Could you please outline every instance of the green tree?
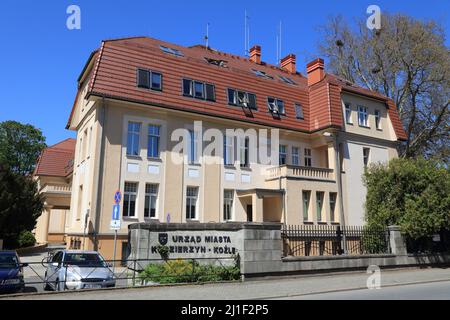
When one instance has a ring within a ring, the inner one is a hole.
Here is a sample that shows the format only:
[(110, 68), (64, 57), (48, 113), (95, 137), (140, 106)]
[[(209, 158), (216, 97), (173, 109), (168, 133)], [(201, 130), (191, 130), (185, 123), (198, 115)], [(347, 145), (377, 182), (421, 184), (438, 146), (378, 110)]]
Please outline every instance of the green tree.
[(391, 15), (383, 12), (380, 30), (369, 30), (366, 26), (365, 18), (357, 21), (357, 25), (350, 25), (340, 16), (330, 18), (327, 24), (321, 27), (322, 33), (318, 51), (328, 59), (328, 65), (331, 71), (344, 79), (380, 93), (392, 99), (396, 104), (407, 135), (407, 142), (401, 145), (400, 156), (413, 158), (419, 156), (430, 158), (436, 157), (448, 164), (450, 157), (450, 110), (449, 106), (450, 90), (450, 68), (449, 49), (445, 44), (445, 33), (441, 25), (434, 21), (424, 21), (400, 14)]
[(0, 123), (0, 164), (7, 166), (14, 172), (24, 175), (31, 174), (35, 167), (36, 162), (42, 150), (46, 147), (45, 138), (40, 130), (28, 124), (24, 124), (14, 121), (6, 121)]
[(34, 229), (36, 222), (42, 211), (44, 203), (43, 197), (38, 193), (37, 184), (30, 176), (24, 176), (14, 172), (4, 166), (0, 165), (0, 238), (4, 240), (4, 246), (7, 248), (15, 248), (18, 246), (19, 236), (23, 231), (30, 231)]
[(387, 164), (373, 164), (365, 171), (363, 179), (367, 189), (367, 193), (365, 206), (366, 210), (366, 219), (369, 226), (380, 227), (391, 225), (400, 225), (402, 231), (415, 239), (438, 232), (443, 229), (450, 229), (450, 170), (446, 167), (433, 160), (417, 159), (406, 159), (401, 158), (392, 160)]

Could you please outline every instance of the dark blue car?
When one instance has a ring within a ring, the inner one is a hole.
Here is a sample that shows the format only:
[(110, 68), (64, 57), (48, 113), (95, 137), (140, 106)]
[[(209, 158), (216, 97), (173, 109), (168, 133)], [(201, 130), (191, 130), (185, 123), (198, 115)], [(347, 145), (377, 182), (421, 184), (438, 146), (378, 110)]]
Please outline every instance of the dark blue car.
[(20, 263), (19, 257), (15, 251), (0, 251), (0, 292), (11, 292), (22, 291), (25, 286), (23, 276), (23, 269), (27, 264)]

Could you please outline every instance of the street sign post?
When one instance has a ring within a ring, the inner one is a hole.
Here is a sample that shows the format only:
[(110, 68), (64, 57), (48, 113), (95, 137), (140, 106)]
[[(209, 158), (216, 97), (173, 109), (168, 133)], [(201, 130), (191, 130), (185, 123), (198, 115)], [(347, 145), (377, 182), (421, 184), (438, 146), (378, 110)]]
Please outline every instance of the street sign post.
[(110, 229), (115, 231), (114, 232), (114, 242), (113, 261), (112, 272), (114, 273), (115, 268), (116, 252), (117, 234), (117, 230), (120, 230), (121, 226), (120, 211), (121, 191), (116, 191), (114, 195), (114, 203), (112, 211), (112, 218), (110, 224)]

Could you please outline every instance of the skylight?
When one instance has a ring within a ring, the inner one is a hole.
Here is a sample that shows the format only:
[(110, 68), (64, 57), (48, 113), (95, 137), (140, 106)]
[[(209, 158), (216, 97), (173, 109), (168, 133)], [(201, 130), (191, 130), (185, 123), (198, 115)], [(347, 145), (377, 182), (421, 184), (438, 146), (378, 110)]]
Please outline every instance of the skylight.
[(160, 45), (160, 48), (163, 52), (171, 54), (177, 56), (184, 56), (182, 52), (181, 51), (177, 49), (171, 48), (164, 46)]
[(280, 76), (279, 74), (279, 78), (286, 83), (294, 85), (298, 84), (291, 79), (287, 77), (283, 76)]
[(252, 70), (257, 76), (262, 78), (269, 79), (273, 80), (274, 79), (273, 76), (270, 75), (265, 72), (260, 70), (252, 69)]

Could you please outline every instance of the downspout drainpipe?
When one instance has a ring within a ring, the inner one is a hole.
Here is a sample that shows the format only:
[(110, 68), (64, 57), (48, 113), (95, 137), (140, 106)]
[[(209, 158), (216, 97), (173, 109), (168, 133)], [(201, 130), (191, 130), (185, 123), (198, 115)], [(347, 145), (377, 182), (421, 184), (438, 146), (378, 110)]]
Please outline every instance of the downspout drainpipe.
[[(344, 207), (343, 203), (342, 182), (342, 170), (340, 160), (339, 148), (338, 139), (338, 133), (337, 131), (334, 135), (335, 161), (336, 173), (335, 173), (337, 185), (338, 185), (338, 189), (340, 208), (340, 223), (341, 227), (345, 227), (345, 222)], [(344, 232), (343, 235), (343, 249), (345, 255), (347, 252), (346, 237)]]
[(102, 96), (101, 109), (102, 109), (100, 121), (101, 133), (100, 151), (100, 155), (98, 173), (97, 193), (96, 206), (95, 218), (94, 225), (94, 250), (98, 252), (98, 236), (100, 225), (101, 203), (103, 187), (103, 176), (105, 152), (104, 150), (105, 140), (105, 131), (106, 115), (105, 98), (106, 97)]

